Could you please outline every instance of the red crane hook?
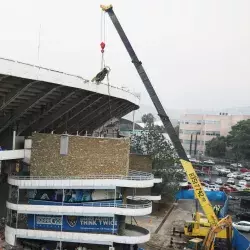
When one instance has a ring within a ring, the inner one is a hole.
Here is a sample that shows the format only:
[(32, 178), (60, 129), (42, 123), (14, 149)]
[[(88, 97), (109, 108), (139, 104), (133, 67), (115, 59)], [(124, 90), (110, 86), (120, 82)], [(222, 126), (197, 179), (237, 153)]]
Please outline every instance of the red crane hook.
[(102, 41), (100, 45), (101, 47), (101, 52), (104, 53), (104, 51), (106, 44), (103, 42)]

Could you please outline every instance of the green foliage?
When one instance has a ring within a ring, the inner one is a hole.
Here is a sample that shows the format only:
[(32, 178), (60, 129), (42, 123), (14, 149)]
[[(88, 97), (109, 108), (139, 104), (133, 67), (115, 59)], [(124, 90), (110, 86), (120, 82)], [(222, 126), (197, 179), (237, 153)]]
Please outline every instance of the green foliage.
[(232, 126), (232, 129), (229, 133), (227, 137), (220, 137), (214, 138), (208, 142), (207, 141), (206, 148), (206, 153), (208, 156), (215, 157), (225, 157), (233, 159), (237, 161), (242, 160), (250, 160), (250, 119), (246, 120), (243, 120), (239, 122), (234, 126)]
[(145, 124), (145, 128), (148, 129), (150, 129), (154, 127), (154, 123), (155, 119), (153, 115), (150, 113), (146, 114), (144, 114), (141, 119), (144, 124)]
[(176, 155), (175, 150), (171, 144), (158, 129), (154, 129), (153, 126), (150, 130), (146, 130), (141, 133), (142, 134), (137, 135), (133, 135), (131, 138), (131, 152), (138, 153), (136, 154), (150, 155), (152, 158), (153, 169), (165, 168), (173, 165), (176, 161), (177, 156)]
[(249, 160), (250, 158), (250, 119), (246, 120), (245, 120), (238, 122), (234, 127), (233, 125), (232, 129), (227, 137), (228, 145), (231, 149), (232, 154), (233, 153), (236, 160), (246, 159)]
[[(178, 160), (175, 150), (170, 141), (167, 140), (164, 135), (164, 128), (160, 126), (155, 126), (153, 121), (155, 120), (152, 114), (143, 115), (142, 120), (145, 124), (145, 130), (140, 134), (136, 134), (131, 137), (131, 152), (146, 155), (150, 155), (152, 159), (152, 167), (156, 175), (157, 175), (163, 179), (163, 182), (154, 186), (153, 191), (154, 193), (161, 194), (164, 199), (170, 200), (174, 199), (174, 195), (179, 185), (177, 181), (177, 177), (180, 176), (176, 171), (174, 165)], [(182, 175), (179, 179), (183, 179)]]
[(179, 138), (179, 133), (180, 127), (178, 124), (176, 127), (174, 127), (176, 133)]
[(158, 170), (154, 173), (156, 177), (157, 176), (158, 176), (162, 178), (162, 183), (156, 184), (152, 189), (152, 193), (155, 194), (161, 194), (163, 202), (164, 201), (173, 201), (176, 193), (179, 189), (179, 182), (181, 182), (182, 181), (184, 176), (182, 173), (178, 172), (173, 168), (169, 168), (165, 170), (164, 171)]
[(226, 138), (222, 136), (223, 137), (218, 137), (214, 138), (208, 142), (206, 144), (206, 153), (208, 156), (215, 157), (225, 157), (226, 151), (227, 142)]

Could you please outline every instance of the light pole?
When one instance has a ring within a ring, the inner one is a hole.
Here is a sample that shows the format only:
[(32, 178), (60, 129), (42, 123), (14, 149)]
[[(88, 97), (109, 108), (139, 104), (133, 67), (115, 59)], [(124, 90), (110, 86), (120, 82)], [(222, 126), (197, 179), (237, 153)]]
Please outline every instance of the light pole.
[(189, 151), (190, 153), (190, 157), (192, 154), (192, 145), (193, 137), (193, 133), (191, 133), (190, 146)]
[(194, 155), (196, 156), (197, 152), (197, 144), (198, 132), (196, 132), (195, 143)]

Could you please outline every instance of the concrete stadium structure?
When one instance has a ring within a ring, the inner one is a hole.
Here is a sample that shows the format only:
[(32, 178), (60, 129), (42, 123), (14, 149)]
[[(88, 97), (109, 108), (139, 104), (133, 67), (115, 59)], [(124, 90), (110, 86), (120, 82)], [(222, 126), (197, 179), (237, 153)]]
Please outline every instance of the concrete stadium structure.
[(123, 89), (103, 83), (97, 84), (81, 77), (41, 67), (3, 58), (0, 58), (0, 140), (2, 144), (7, 141), (9, 136), (12, 136), (12, 131), (15, 130), (17, 136), (29, 135), (33, 132), (47, 132), (62, 133), (65, 131), (72, 134), (83, 134), (87, 133), (90, 134), (97, 128), (114, 117), (119, 118), (138, 108), (139, 100), (138, 95)]
[[(2, 178), (2, 187), (1, 191), (6, 193), (1, 198), (1, 206), (6, 206), (8, 210), (1, 209), (1, 216), (6, 217), (5, 236), (6, 243), (13, 246), (29, 241), (43, 243), (60, 243), (60, 250), (64, 244), (86, 244), (93, 249), (98, 245), (97, 249), (132, 249), (134, 244), (146, 243), (151, 238), (148, 230), (139, 226), (126, 223), (126, 216), (142, 216), (150, 214), (152, 210), (152, 200), (160, 200), (160, 196), (156, 197), (152, 196), (142, 197), (127, 196), (127, 188), (141, 189), (152, 187), (155, 183), (159, 183), (162, 179), (156, 179), (153, 174), (140, 171), (129, 170), (129, 139), (115, 139), (95, 137), (88, 137), (95, 135), (94, 131), (101, 131), (100, 127), (116, 120), (134, 110), (139, 108), (139, 96), (124, 89), (104, 83), (95, 83), (78, 76), (3, 58), (0, 58), (0, 149), (1, 176), (8, 176), (9, 195), (6, 195), (8, 188), (6, 178)], [(69, 176), (67, 172), (63, 172), (63, 176), (43, 174), (32, 176), (31, 167), (39, 172), (41, 165), (36, 168), (39, 160), (35, 163), (34, 157), (40, 154), (40, 160), (50, 156), (51, 160), (44, 163), (49, 169), (60, 169), (63, 164), (68, 168), (69, 172), (78, 165), (81, 175)], [(95, 199), (68, 204), (65, 198), (69, 190), (80, 193), (95, 193)], [(60, 193), (61, 197), (59, 203), (52, 198), (44, 200), (43, 198), (36, 199), (29, 196), (31, 192)], [(92, 147), (97, 154), (88, 157), (78, 150), (82, 145), (86, 145), (84, 151)], [(88, 167), (95, 165), (97, 172), (85, 174)], [(102, 228), (93, 228), (88, 231), (95, 223), (108, 224)], [(78, 226), (71, 224), (73, 218), (84, 223)], [(60, 147), (71, 148), (62, 156)], [(34, 140), (34, 135), (42, 135), (36, 141), (36, 146), (33, 146)], [(39, 144), (41, 140), (49, 142), (45, 145)], [(114, 153), (107, 152), (113, 149)], [(105, 143), (110, 146), (103, 147)], [(117, 161), (119, 157), (123, 162)]]

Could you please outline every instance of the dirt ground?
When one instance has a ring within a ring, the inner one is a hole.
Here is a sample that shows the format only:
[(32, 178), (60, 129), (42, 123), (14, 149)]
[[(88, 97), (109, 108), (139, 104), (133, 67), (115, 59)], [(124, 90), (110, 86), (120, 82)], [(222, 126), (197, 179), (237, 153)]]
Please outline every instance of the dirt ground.
[[(168, 203), (170, 204), (162, 204), (165, 206), (162, 206), (158, 209), (157, 209), (149, 215), (147, 216), (140, 216), (132, 218), (133, 225), (134, 224), (140, 226), (149, 230), (151, 234), (155, 233), (155, 232), (164, 218), (168, 212), (172, 205), (172, 203)], [(131, 218), (129, 217), (128, 216), (126, 222), (130, 224), (131, 222)]]
[[(167, 249), (183, 249), (183, 247), (187, 239), (186, 237), (182, 235), (181, 238), (178, 233), (173, 236), (173, 227), (177, 228), (176, 229), (176, 230), (183, 231), (184, 220), (192, 219), (192, 212), (194, 212), (195, 206), (194, 202), (190, 200), (181, 200), (177, 203), (173, 204), (173, 206), (172, 210), (158, 232), (151, 233), (151, 238), (150, 240), (144, 247), (145, 250), (160, 249), (164, 250)], [(173, 243), (173, 247), (170, 247), (170, 243), (172, 237)]]
[[(164, 221), (164, 216), (160, 217), (164, 222), (159, 229), (155, 231), (151, 231), (151, 237), (150, 241), (143, 246), (145, 250), (151, 250), (153, 249), (158, 250), (183, 249), (189, 239), (189, 238), (182, 234), (181, 236), (177, 233), (173, 234), (173, 227), (178, 231), (183, 231), (184, 223), (187, 220), (192, 220), (192, 215), (195, 211), (195, 200), (179, 200), (178, 203), (174, 203), (171, 211), (168, 215), (168, 211), (164, 211), (163, 214), (167, 215)], [(156, 224), (160, 225), (159, 223), (160, 219), (158, 217), (156, 220), (152, 216), (152, 224)], [(218, 202), (212, 202), (212, 205), (218, 204)], [(157, 226), (153, 227), (157, 229)], [(172, 242), (172, 248), (171, 245), (171, 240)], [(201, 208), (198, 209), (201, 211)], [(169, 209), (171, 209), (171, 205), (170, 207)]]

